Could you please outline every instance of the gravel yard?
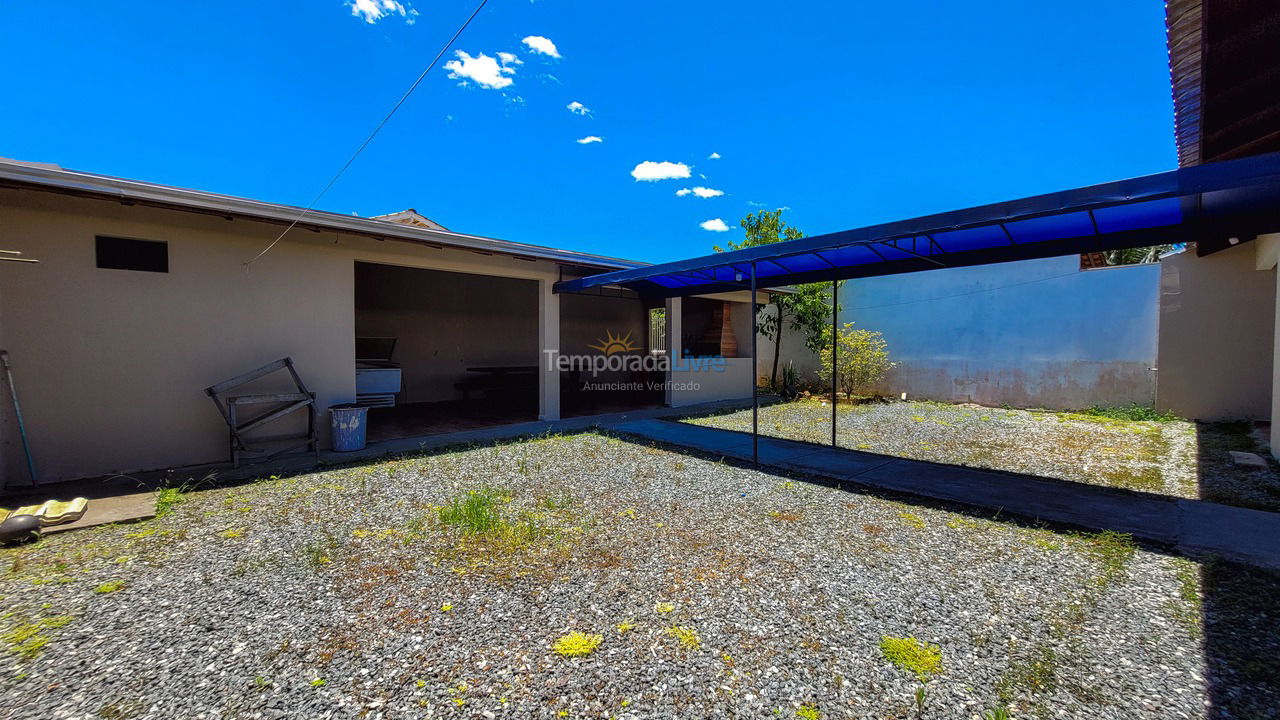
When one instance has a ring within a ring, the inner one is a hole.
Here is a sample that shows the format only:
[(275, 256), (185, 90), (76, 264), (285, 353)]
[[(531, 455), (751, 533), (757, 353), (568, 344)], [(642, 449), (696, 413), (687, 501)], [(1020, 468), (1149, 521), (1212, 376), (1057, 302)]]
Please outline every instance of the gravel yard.
[[(889, 402), (838, 406), (838, 441), (842, 447), (898, 457), (1032, 474), (1074, 481), (1271, 510), (1280, 510), (1280, 474), (1272, 460), (1265, 469), (1234, 466), (1228, 450), (1242, 450), (1268, 457), (1268, 452), (1254, 440), (1247, 425), (1194, 423), (1187, 421), (1127, 421), (1078, 413), (1007, 409), (925, 402)], [(830, 442), (830, 405), (823, 400), (808, 399), (762, 407), (759, 422), (760, 434), (825, 444)], [(751, 430), (751, 411), (687, 419), (694, 424), (744, 431)]]
[(1280, 580), (1220, 563), (1201, 564), (1135, 547), (1122, 536), (1061, 533), (844, 491), (593, 434), (549, 437), (165, 497), (166, 510), (156, 520), (47, 537), (35, 545), (3, 551), (0, 683), (7, 718), (665, 718), (669, 717), (896, 718), (976, 718), (1005, 705), (1015, 718), (1125, 718), (1274, 717), (1280, 690), (1274, 659), (1280, 647)]

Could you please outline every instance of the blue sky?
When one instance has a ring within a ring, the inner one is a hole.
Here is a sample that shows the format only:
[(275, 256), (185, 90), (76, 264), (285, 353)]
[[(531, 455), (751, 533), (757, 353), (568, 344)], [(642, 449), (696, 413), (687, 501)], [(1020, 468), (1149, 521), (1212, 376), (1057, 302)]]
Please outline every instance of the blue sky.
[[(786, 3), (718, 0), (598, 3), (564, 0), (492, 0), (454, 47), (452, 71), (438, 66), (318, 207), (367, 216), (413, 207), (453, 230), (655, 262), (707, 253), (713, 244), (742, 237), (737, 220), (754, 209), (786, 207), (789, 220), (811, 235), (1170, 169), (1176, 165), (1161, 3), (1146, 0), (839, 2)], [(0, 43), (13, 63), (0, 81), (0, 156), (60, 163), (64, 167), (299, 205), (308, 203), (475, 7), (471, 1), (318, 0), (265, 3), (106, 3), (9, 3), (0, 22)], [(644, 162), (640, 176), (689, 173), (689, 178), (637, 180), (632, 173)], [(730, 229), (720, 233), (701, 226), (718, 218)]]

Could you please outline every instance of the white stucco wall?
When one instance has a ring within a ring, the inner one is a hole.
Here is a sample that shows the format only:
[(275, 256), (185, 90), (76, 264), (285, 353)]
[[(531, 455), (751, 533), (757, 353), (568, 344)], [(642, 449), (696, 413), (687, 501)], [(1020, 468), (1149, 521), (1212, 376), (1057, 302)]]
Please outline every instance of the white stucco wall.
[[(752, 360), (748, 358), (726, 358), (720, 371), (704, 367), (683, 372), (671, 372), (673, 385), (671, 405), (677, 407), (706, 402), (732, 399), (751, 398)], [(697, 364), (696, 359), (688, 362)]]
[(1189, 418), (1205, 420), (1267, 419), (1271, 412), (1275, 307), (1277, 295), (1275, 269), (1257, 270), (1256, 253), (1261, 244), (1253, 241), (1199, 258), (1191, 251), (1162, 260), (1158, 407)]
[[(558, 345), (558, 304), (549, 289), (559, 274), (555, 264), (298, 229), (248, 270), (243, 265), (281, 232), (278, 225), (37, 192), (0, 189), (0, 246), (40, 260), (39, 264), (0, 263), (0, 306), (3, 310), (3, 347), (11, 353), (38, 473), (42, 482), (226, 460), (228, 430), (203, 388), (281, 357), (291, 356), (308, 387), (317, 393), (322, 412), (321, 435), (327, 437), (324, 408), (354, 399), (354, 264), (363, 261), (538, 280), (538, 307), (556, 312), (546, 322), (538, 315), (539, 342)], [(161, 274), (96, 268), (93, 239), (99, 234), (169, 242), (170, 272)], [(6, 485), (28, 482), (6, 392), (0, 411), (0, 448)], [(551, 415), (558, 413), (558, 376), (543, 373), (543, 404)]]
[(1151, 404), (1155, 398), (1160, 267), (1153, 264), (1080, 271), (1078, 256), (1027, 261), (852, 280), (841, 288), (841, 321), (884, 333), (892, 359), (899, 364), (879, 389), (886, 394), (908, 393), (910, 397), (1024, 407), (1079, 408), (1095, 405)]

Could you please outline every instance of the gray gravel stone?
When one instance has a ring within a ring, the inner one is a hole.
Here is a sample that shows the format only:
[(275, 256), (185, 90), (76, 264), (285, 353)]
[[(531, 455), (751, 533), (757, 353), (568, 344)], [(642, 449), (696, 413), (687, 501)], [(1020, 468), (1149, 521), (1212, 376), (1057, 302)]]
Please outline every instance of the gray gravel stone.
[[(192, 493), (165, 516), (149, 522), (53, 536), (35, 546), (3, 551), (4, 631), (34, 625), (49, 642), (28, 658), (15, 651), (0, 655), (0, 683), (8, 718), (797, 717), (802, 707), (813, 707), (825, 718), (914, 718), (918, 677), (887, 662), (879, 650), (882, 637), (914, 637), (940, 648), (943, 669), (927, 681), (926, 718), (973, 718), (1007, 700), (1016, 716), (1161, 718), (1203, 716), (1210, 694), (1195, 609), (1182, 593), (1186, 562), (1138, 548), (1111, 564), (1101, 541), (833, 490), (778, 476), (590, 434), (544, 438)], [(438, 507), (483, 487), (502, 490), (501, 515), (537, 526), (533, 534), (467, 535), (438, 521)], [(567, 659), (552, 652), (553, 642), (572, 630), (604, 637), (592, 655)], [(1052, 655), (1049, 680), (1038, 685), (1028, 663)], [(671, 628), (696, 632), (697, 643), (682, 645)], [(111, 581), (124, 581), (119, 590), (96, 593)], [(1241, 692), (1271, 693), (1241, 681)]]

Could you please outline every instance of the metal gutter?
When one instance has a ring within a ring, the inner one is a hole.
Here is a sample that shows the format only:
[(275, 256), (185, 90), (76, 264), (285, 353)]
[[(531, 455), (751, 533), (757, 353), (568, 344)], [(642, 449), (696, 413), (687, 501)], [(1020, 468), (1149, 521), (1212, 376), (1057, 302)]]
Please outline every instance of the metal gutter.
[[(48, 165), (0, 160), (0, 186), (112, 200), (127, 204), (135, 204), (228, 217), (238, 217), (288, 226), (304, 210), (300, 207), (63, 169)], [(393, 240), (504, 255), (529, 260), (543, 260), (571, 265), (612, 270), (642, 268), (646, 263), (448, 231), (417, 227), (403, 224), (311, 209), (296, 227), (313, 231), (328, 230), (366, 236), (382, 240)]]

